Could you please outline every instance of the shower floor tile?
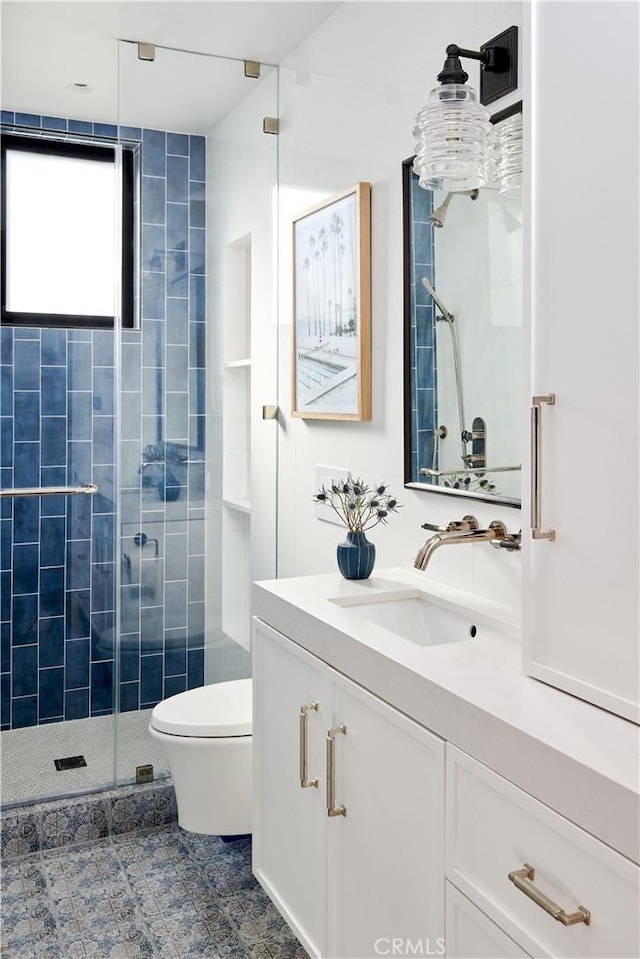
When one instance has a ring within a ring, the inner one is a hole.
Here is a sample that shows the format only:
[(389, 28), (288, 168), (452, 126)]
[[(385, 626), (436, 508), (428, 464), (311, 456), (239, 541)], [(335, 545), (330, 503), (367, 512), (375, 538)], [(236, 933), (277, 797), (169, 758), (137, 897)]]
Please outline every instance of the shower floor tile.
[[(156, 778), (169, 773), (162, 750), (147, 732), (151, 709), (118, 714), (117, 719), (112, 715), (8, 730), (1, 733), (2, 757), (1, 801), (3, 805), (28, 802), (35, 799), (70, 795), (88, 790), (113, 787), (114, 783), (133, 782), (137, 765), (153, 764)], [(83, 754), (88, 765), (76, 769), (56, 771), (54, 759)]]
[(2, 879), (2, 946), (7, 959), (42, 957), (49, 959), (235, 959), (307, 959), (307, 955), (251, 873), (251, 841), (247, 839), (226, 843), (217, 838), (187, 833), (174, 823), (163, 827), (27, 855), (5, 862)]

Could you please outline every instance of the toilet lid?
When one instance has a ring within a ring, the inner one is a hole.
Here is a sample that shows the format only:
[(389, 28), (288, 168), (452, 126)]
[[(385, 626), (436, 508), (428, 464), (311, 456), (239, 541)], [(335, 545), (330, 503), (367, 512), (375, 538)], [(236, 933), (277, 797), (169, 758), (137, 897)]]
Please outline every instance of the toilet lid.
[(252, 734), (252, 679), (244, 679), (207, 685), (174, 695), (156, 705), (151, 713), (150, 725), (158, 731), (177, 736), (209, 737), (213, 738), (247, 736)]

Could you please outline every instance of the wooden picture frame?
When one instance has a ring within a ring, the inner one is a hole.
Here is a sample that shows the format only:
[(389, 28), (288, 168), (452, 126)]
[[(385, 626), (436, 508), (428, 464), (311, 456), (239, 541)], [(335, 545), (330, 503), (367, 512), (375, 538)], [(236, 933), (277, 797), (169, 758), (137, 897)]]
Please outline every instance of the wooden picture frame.
[(370, 183), (360, 182), (353, 187), (331, 197), (298, 215), (293, 221), (292, 414), (295, 418), (366, 421), (371, 419), (371, 242)]

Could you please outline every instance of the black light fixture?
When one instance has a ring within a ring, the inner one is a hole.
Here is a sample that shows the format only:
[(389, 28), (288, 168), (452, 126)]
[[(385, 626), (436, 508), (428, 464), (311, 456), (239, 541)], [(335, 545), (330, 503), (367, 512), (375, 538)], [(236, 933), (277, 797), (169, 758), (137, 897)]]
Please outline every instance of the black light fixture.
[[(517, 53), (518, 27), (512, 26), (481, 46), (479, 51), (469, 50), (452, 43), (446, 49), (446, 58), (442, 69), (437, 78), (440, 86), (431, 91), (427, 105), (418, 114), (414, 131), (416, 139), (416, 157), (413, 167), (423, 188), (453, 191), (476, 189), (484, 185), (491, 176), (493, 140), (490, 118), (485, 106), (517, 88)], [(469, 76), (461, 65), (460, 57), (480, 61), (480, 99), (472, 87), (466, 85)]]

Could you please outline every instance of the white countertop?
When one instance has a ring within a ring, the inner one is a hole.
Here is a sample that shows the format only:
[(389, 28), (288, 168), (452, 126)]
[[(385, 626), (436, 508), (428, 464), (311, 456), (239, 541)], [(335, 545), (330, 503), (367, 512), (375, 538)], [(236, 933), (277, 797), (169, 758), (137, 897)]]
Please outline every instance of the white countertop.
[[(517, 612), (443, 586), (416, 571), (397, 568), (381, 570), (366, 581), (347, 581), (337, 574), (264, 581), (254, 584), (253, 614), (313, 654), (449, 742), (462, 749), (634, 861), (640, 862), (640, 729), (636, 725), (522, 674)], [(502, 623), (505, 632), (484, 634), (480, 627), (476, 638), (450, 644), (422, 647), (354, 615), (331, 599), (374, 598), (389, 590), (416, 588), (446, 602), (458, 604)]]

